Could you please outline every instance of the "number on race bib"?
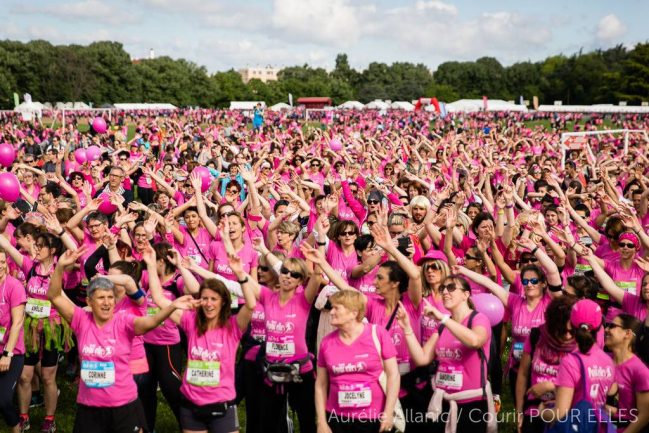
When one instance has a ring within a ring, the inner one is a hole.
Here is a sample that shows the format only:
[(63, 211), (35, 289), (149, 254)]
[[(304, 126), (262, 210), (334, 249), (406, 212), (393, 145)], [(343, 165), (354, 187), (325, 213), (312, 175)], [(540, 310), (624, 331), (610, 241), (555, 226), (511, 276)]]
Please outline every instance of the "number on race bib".
[(187, 382), (194, 385), (202, 387), (217, 387), (220, 383), (220, 362), (216, 361), (211, 361), (189, 360), (186, 375)]
[(85, 385), (90, 388), (105, 388), (113, 385), (115, 381), (115, 369), (113, 361), (108, 362), (90, 361), (84, 360), (82, 363), (80, 376)]

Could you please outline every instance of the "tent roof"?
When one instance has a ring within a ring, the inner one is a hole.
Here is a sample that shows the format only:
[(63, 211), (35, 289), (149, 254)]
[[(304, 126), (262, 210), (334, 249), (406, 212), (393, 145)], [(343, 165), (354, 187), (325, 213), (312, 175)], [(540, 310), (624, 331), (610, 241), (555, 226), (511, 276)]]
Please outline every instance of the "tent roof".
[[(482, 99), (462, 99), (448, 104), (446, 106), (448, 112), (474, 112), (484, 110), (484, 104)], [(495, 99), (488, 100), (487, 111), (522, 111), (526, 112), (527, 108), (523, 105), (519, 105), (501, 100)]]
[(301, 97), (297, 99), (298, 104), (311, 103), (320, 103), (331, 104), (331, 98), (327, 97)]
[(380, 110), (387, 109), (391, 106), (389, 104), (383, 101), (379, 100), (374, 100), (366, 105), (365, 108), (370, 109), (378, 109)]
[(174, 110), (177, 108), (173, 104), (167, 103), (114, 103), (114, 107), (119, 110), (133, 111), (138, 110)]
[(41, 112), (44, 107), (44, 105), (39, 102), (33, 102), (29, 101), (31, 102), (23, 102), (14, 108), (14, 111), (19, 112)]
[(396, 101), (391, 104), (390, 108), (408, 111), (414, 111), (415, 107), (414, 105), (409, 102), (405, 101)]
[(598, 104), (594, 105), (541, 105), (538, 107), (538, 111), (544, 112), (575, 113), (577, 112), (582, 113), (649, 113), (649, 106), (623, 106), (608, 104)]
[(264, 101), (231, 101), (230, 104), (230, 110), (253, 110), (257, 104), (257, 103), (261, 103), (262, 107), (266, 107), (266, 105)]
[(365, 105), (358, 101), (347, 101), (342, 104), (338, 106), (338, 108), (345, 109), (352, 109), (361, 110), (366, 107), (365, 106)]
[(270, 107), (270, 110), (274, 111), (289, 110), (293, 108), (290, 105), (283, 102), (281, 102), (276, 104), (275, 104)]

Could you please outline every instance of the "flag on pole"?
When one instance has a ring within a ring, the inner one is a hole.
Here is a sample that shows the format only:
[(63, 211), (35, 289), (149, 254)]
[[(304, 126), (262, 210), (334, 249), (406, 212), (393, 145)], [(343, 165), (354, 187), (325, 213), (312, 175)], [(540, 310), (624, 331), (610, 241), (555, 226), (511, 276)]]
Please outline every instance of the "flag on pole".
[(14, 92), (13, 95), (15, 108), (16, 107), (19, 105), (19, 97), (18, 93)]
[(440, 115), (442, 118), (446, 118), (448, 113), (447, 114), (446, 103), (444, 102), (439, 102), (440, 111)]
[(520, 95), (519, 98), (519, 105), (525, 105), (524, 103), (524, 99), (522, 95)]
[(289, 102), (289, 104), (292, 108), (293, 104), (293, 97), (291, 93), (289, 93), (288, 96)]
[(483, 96), (483, 105), (484, 111), (487, 111), (488, 109), (488, 98), (487, 96)]

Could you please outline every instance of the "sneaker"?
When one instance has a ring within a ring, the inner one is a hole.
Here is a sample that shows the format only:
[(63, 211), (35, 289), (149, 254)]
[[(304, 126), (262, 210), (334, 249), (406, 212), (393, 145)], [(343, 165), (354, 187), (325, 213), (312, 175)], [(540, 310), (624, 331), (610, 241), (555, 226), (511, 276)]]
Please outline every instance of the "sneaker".
[(29, 418), (22, 418), (21, 416), (19, 426), (19, 431), (22, 433), (23, 433), (29, 430), (31, 426), (30, 427), (30, 422)]
[(499, 395), (498, 394), (494, 394), (493, 396), (494, 404), (494, 408), (496, 413), (499, 413), (501, 408), (501, 400)]
[(31, 402), (29, 407), (32, 408), (42, 406), (44, 405), (44, 400), (43, 396), (39, 393), (35, 394), (32, 394)]
[(52, 433), (56, 432), (56, 424), (54, 420), (51, 420), (45, 419), (41, 425), (41, 433)]

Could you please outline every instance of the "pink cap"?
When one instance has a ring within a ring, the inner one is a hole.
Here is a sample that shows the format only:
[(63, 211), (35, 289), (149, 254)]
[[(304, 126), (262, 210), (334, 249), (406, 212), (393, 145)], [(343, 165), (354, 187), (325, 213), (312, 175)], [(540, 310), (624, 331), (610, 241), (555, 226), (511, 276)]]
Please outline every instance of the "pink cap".
[(585, 328), (591, 331), (599, 328), (602, 323), (602, 311), (599, 305), (595, 302), (589, 299), (585, 299), (577, 302), (573, 307), (571, 312), (570, 319), (573, 328)]
[(417, 265), (421, 266), (424, 261), (431, 260), (440, 260), (448, 264), (448, 260), (446, 256), (442, 251), (438, 250), (430, 249), (426, 254), (418, 260)]

